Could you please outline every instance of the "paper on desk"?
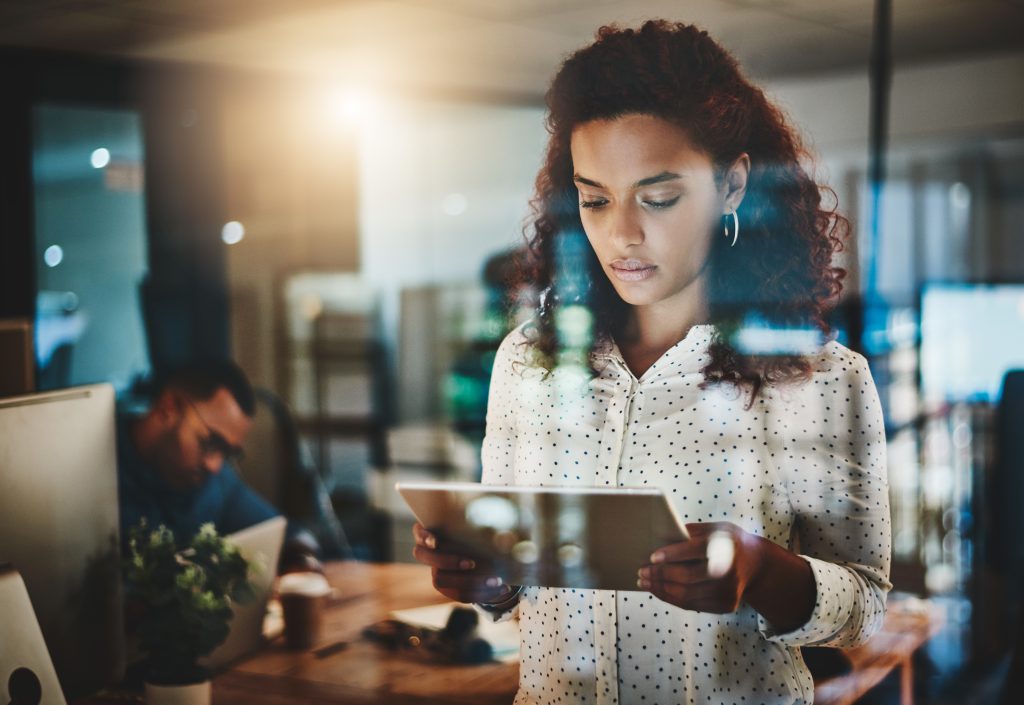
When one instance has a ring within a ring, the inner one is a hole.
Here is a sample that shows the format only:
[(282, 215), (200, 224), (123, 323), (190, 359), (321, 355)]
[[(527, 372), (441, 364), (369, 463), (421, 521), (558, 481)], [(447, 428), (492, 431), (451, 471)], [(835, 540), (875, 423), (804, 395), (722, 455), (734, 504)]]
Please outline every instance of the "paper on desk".
[[(520, 644), (518, 622), (513, 620), (497, 623), (492, 623), (481, 619), (478, 623), (477, 634), (492, 646), (495, 660), (508, 663), (518, 661)], [(453, 608), (460, 605), (451, 602), (419, 608), (391, 611), (390, 617), (414, 626), (438, 629), (444, 628)]]

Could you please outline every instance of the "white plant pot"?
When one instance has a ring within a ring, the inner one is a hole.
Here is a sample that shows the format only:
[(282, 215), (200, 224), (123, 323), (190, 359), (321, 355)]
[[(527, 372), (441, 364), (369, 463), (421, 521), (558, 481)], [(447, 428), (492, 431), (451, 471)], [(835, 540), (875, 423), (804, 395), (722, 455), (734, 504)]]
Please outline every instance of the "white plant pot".
[(147, 705), (211, 705), (211, 682), (207, 680), (199, 683), (183, 685), (161, 685), (145, 683), (145, 700)]

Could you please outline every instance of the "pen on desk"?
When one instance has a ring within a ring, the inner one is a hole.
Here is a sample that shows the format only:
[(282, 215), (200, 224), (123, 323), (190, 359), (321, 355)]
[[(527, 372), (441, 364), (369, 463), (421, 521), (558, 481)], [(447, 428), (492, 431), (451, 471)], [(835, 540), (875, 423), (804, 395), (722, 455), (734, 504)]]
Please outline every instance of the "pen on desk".
[(318, 658), (325, 658), (341, 651), (347, 648), (348, 643), (344, 641), (339, 641), (314, 649), (313, 653)]

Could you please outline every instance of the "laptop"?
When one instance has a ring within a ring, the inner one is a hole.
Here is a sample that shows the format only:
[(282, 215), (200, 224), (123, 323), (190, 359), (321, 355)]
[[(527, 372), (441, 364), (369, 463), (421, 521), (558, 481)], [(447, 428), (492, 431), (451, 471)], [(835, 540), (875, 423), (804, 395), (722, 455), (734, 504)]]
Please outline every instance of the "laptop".
[(286, 518), (278, 516), (227, 536), (226, 539), (235, 544), (246, 559), (256, 564), (256, 568), (249, 575), (254, 587), (255, 599), (249, 603), (233, 607), (234, 615), (229, 625), (228, 638), (209, 655), (200, 661), (200, 665), (215, 671), (221, 670), (241, 658), (264, 646), (263, 626), (269, 600), (271, 596), (286, 528)]

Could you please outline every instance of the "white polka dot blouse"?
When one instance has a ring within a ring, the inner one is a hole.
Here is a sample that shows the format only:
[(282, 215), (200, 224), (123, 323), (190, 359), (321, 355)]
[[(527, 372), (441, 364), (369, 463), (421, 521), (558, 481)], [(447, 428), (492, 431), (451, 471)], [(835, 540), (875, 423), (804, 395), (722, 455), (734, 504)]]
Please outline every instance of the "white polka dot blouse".
[(594, 352), (599, 375), (588, 381), (531, 366), (529, 345), (521, 329), (511, 332), (499, 349), (493, 369), (482, 458), (484, 484), (543, 486), (622, 486), (663, 488), (685, 523), (727, 521), (799, 553), (811, 566), (816, 585), (816, 604), (806, 625), (780, 634), (747, 604), (726, 616), (689, 611), (664, 603), (647, 592), (525, 588), (517, 606), (504, 614), (483, 613), (497, 620), (518, 617), (521, 637), (520, 677), (516, 705), (551, 703), (777, 704), (813, 702), (813, 684), (798, 647), (807, 645), (848, 646), (862, 642), (881, 626), (889, 587), (890, 532), (884, 427), (876, 389), (864, 358), (833, 341), (821, 348), (812, 378), (803, 384), (765, 388), (748, 410), (749, 394), (721, 385), (700, 389), (714, 327), (697, 325), (637, 380), (613, 343)]

